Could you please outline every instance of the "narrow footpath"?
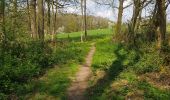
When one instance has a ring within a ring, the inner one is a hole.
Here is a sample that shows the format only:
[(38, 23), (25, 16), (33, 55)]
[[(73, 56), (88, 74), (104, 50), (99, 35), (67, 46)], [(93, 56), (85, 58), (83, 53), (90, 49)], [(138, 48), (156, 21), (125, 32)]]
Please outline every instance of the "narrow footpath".
[(84, 95), (85, 90), (88, 88), (88, 84), (91, 73), (91, 69), (90, 67), (92, 63), (93, 56), (95, 52), (95, 43), (94, 44), (93, 42), (90, 50), (85, 60), (85, 63), (82, 65), (80, 65), (80, 68), (75, 77), (75, 81), (74, 79), (71, 85), (68, 89), (68, 97), (67, 95), (68, 100), (87, 100), (87, 99)]

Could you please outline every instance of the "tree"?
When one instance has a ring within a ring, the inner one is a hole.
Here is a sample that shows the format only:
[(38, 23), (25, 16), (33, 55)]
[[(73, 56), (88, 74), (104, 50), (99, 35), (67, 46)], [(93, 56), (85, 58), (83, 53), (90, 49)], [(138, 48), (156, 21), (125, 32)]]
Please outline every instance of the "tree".
[(13, 3), (12, 9), (12, 13), (13, 11), (12, 16), (12, 32), (13, 38), (16, 38), (15, 34), (18, 32), (16, 32), (17, 26), (16, 28), (17, 22), (17, 7), (18, 9), (17, 4), (17, 0), (12, 0), (12, 5)]
[(51, 0), (46, 0), (47, 4), (47, 10), (48, 8), (47, 15), (47, 32), (48, 34), (51, 33)]
[(124, 0), (119, 0), (119, 5), (118, 12), (118, 16), (116, 28), (116, 34), (120, 34), (122, 21), (123, 9), (123, 4)]
[(166, 4), (165, 0), (158, 0), (156, 1), (157, 7), (157, 18), (158, 24), (156, 30), (157, 28), (158, 42), (158, 48), (161, 49), (163, 48), (161, 47), (165, 44), (165, 40), (166, 28), (166, 8), (165, 4)]
[(28, 22), (28, 32), (31, 33), (31, 24), (30, 11), (30, 7), (29, 0), (26, 0), (27, 4), (27, 10)]
[[(83, 21), (84, 17), (84, 11), (83, 4), (83, 0), (81, 0), (80, 4), (81, 10), (81, 17), (82, 15), (81, 22), (81, 27), (82, 29), (80, 30), (84, 30), (84, 19)], [(81, 36), (81, 43), (83, 41), (82, 37), (82, 33)]]
[(0, 41), (4, 39), (3, 38), (5, 35), (5, 0), (1, 0), (0, 5)]
[(32, 36), (34, 39), (37, 38), (37, 22), (36, 24), (37, 20), (36, 15), (37, 17), (36, 8), (36, 0), (31, 0), (30, 3), (31, 1), (30, 6), (30, 16), (31, 26), (31, 30)]
[[(52, 17), (53, 23), (53, 29), (52, 33), (51, 37), (52, 35), (51, 39), (53, 42), (54, 37), (54, 33), (55, 35), (57, 28), (56, 30), (57, 26), (56, 28), (57, 24), (56, 26), (57, 21), (57, 17), (58, 9), (58, 0), (54, 0), (56, 1), (54, 2), (53, 0), (52, 3), (52, 7), (53, 19)], [(55, 3), (55, 2), (56, 2), (56, 6)]]
[(87, 9), (86, 4), (86, 0), (84, 0), (84, 27), (85, 37), (86, 40), (87, 36), (87, 15), (86, 11)]
[(42, 41), (44, 41), (44, 0), (38, 0), (37, 5), (38, 3), (38, 31), (39, 39)]

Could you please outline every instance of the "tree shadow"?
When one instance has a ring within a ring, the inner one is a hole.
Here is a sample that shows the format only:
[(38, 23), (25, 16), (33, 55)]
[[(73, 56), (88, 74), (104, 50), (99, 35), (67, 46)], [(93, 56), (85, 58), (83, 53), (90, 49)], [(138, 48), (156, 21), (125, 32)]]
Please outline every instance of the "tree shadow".
[(96, 84), (88, 88), (86, 92), (86, 96), (88, 97), (88, 100), (91, 99), (93, 99), (97, 97), (100, 97), (103, 93), (106, 88), (110, 86), (110, 85), (123, 70), (124, 69), (123, 65), (123, 61), (125, 60), (127, 55), (125, 54), (120, 54), (119, 51), (120, 51), (122, 47), (120, 44), (115, 50), (114, 52), (116, 57), (118, 58), (112, 63), (112, 64), (109, 68), (109, 69), (105, 71), (107, 73), (103, 76), (105, 77), (103, 77), (96, 82)]

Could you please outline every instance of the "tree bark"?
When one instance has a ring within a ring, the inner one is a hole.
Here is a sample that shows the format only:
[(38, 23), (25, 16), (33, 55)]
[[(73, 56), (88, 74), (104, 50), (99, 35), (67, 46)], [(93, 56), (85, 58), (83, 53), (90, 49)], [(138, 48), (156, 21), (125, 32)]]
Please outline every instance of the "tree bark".
[(87, 14), (86, 10), (87, 10), (86, 4), (86, 0), (84, 0), (84, 29), (85, 35), (85, 39), (87, 39)]
[(123, 11), (123, 4), (124, 0), (119, 0), (119, 5), (118, 12), (119, 10), (118, 14), (118, 18), (116, 28), (116, 34), (120, 34), (121, 30), (122, 19)]
[(141, 2), (140, 0), (135, 0), (137, 1), (134, 0), (134, 7), (132, 21), (132, 33), (134, 34), (136, 26), (137, 20), (138, 17), (141, 10), (141, 5), (142, 7)]
[[(81, 31), (85, 30), (84, 29), (84, 13), (83, 4), (83, 0), (81, 0), (80, 4), (81, 2), (80, 7), (81, 5), (81, 17), (82, 15), (81, 22)], [(81, 42), (83, 42), (83, 32), (81, 35)]]
[(44, 0), (38, 0), (37, 5), (38, 3), (38, 31), (39, 39), (42, 41), (44, 41)]
[(156, 2), (158, 6), (157, 14), (158, 12), (157, 16), (159, 17), (157, 17), (158, 19), (157, 18), (158, 24), (157, 30), (159, 31), (158, 34), (158, 48), (161, 49), (163, 48), (161, 47), (165, 44), (165, 40), (166, 28), (166, 12), (165, 3), (166, 5), (165, 0), (157, 0), (157, 2)]
[(13, 0), (12, 2), (13, 4), (12, 8), (13, 8), (12, 21), (12, 30), (13, 34), (11, 35), (13, 35), (13, 39), (17, 38), (16, 37), (16, 35), (17, 31), (16, 33), (17, 26), (16, 28), (17, 22), (17, 0)]
[(36, 15), (37, 17), (36, 8), (36, 0), (31, 0), (30, 7), (30, 14), (31, 28), (32, 38), (34, 38), (34, 39), (38, 38), (37, 35), (37, 22), (36, 24), (37, 20)]
[(2, 0), (0, 3), (0, 41), (4, 40), (5, 38), (5, 0)]
[[(56, 33), (57, 28), (56, 30), (57, 27), (56, 26), (57, 19), (57, 15), (58, 11), (57, 13), (58, 9), (58, 0), (56, 0), (56, 7), (53, 0), (52, 6), (53, 18), (52, 17), (53, 21), (53, 30), (51, 35), (51, 39), (53, 42), (54, 38), (54, 36)], [(54, 6), (55, 6), (55, 7), (54, 8)]]
[(47, 0), (48, 13), (47, 18), (47, 33), (50, 34), (51, 32), (51, 3), (50, 5), (51, 1), (52, 0)]
[(28, 21), (28, 32), (31, 33), (31, 24), (30, 11), (30, 7), (29, 0), (27, 0), (27, 9)]

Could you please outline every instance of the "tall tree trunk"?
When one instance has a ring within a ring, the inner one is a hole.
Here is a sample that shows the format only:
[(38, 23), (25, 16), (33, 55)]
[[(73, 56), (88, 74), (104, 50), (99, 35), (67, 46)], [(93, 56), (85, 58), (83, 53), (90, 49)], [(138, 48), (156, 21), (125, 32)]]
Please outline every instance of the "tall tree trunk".
[(86, 10), (87, 10), (86, 4), (86, 0), (84, 0), (84, 29), (85, 35), (85, 39), (87, 39), (87, 14)]
[[(83, 4), (83, 0), (81, 0), (80, 4), (81, 2), (80, 7), (81, 5), (81, 17), (82, 15), (81, 22), (81, 31), (85, 30), (84, 29), (84, 12), (83, 8), (84, 10)], [(83, 42), (83, 32), (81, 35), (81, 42)]]
[(37, 22), (36, 24), (37, 20), (36, 15), (37, 17), (36, 8), (36, 0), (31, 0), (30, 7), (30, 16), (31, 26), (31, 30), (32, 36), (35, 40), (37, 37)]
[(29, 0), (27, 0), (27, 9), (28, 21), (28, 32), (31, 33), (31, 24), (30, 11), (30, 7)]
[(166, 28), (166, 12), (165, 3), (166, 5), (165, 0), (157, 0), (158, 10), (157, 11), (158, 15), (157, 13), (158, 18), (157, 16), (158, 20), (157, 18), (158, 24), (158, 28), (157, 26), (158, 34), (158, 48), (161, 49), (163, 48), (161, 47), (165, 44), (165, 40)]
[(138, 17), (141, 9), (141, 5), (142, 6), (140, 2), (142, 1), (138, 0), (135, 0), (137, 1), (134, 0), (134, 8), (133, 12), (132, 23), (132, 33), (136, 32), (135, 31), (137, 20)]
[(140, 24), (142, 20), (142, 10), (140, 10), (138, 20), (137, 18), (136, 30), (139, 30), (140, 28)]
[(52, 0), (47, 0), (48, 13), (47, 18), (47, 33), (50, 34), (51, 32), (51, 3), (50, 5), (51, 1)]
[(116, 28), (116, 34), (120, 34), (121, 30), (122, 19), (123, 11), (123, 4), (124, 0), (119, 0), (119, 7), (118, 12), (119, 10), (118, 14), (118, 18)]
[(53, 21), (53, 30), (51, 36), (52, 36), (51, 38), (52, 42), (54, 40), (54, 36), (56, 32), (57, 29), (56, 28), (57, 15), (58, 11), (57, 13), (58, 9), (58, 0), (56, 0), (56, 7), (53, 0), (52, 6), (53, 18), (52, 17)]
[(136, 35), (135, 32), (137, 24), (137, 19), (139, 15), (141, 10), (143, 10), (141, 8), (143, 7), (143, 3), (141, 3), (141, 0), (134, 0), (134, 3), (133, 14), (131, 22), (132, 22), (131, 25), (130, 29), (131, 27), (130, 31), (131, 29), (131, 36), (133, 41), (132, 42), (134, 45), (135, 43), (135, 39)]
[(44, 41), (44, 0), (38, 0), (37, 5), (38, 3), (38, 31), (39, 39), (42, 41)]
[(17, 29), (16, 31), (17, 27), (16, 28), (17, 23), (17, 0), (13, 0), (12, 2), (13, 4), (12, 9), (13, 9), (12, 13), (13, 11), (12, 18), (12, 29), (13, 35), (12, 33), (14, 40), (16, 37)]
[(4, 40), (6, 35), (5, 34), (5, 0), (2, 0), (0, 3), (0, 41)]

